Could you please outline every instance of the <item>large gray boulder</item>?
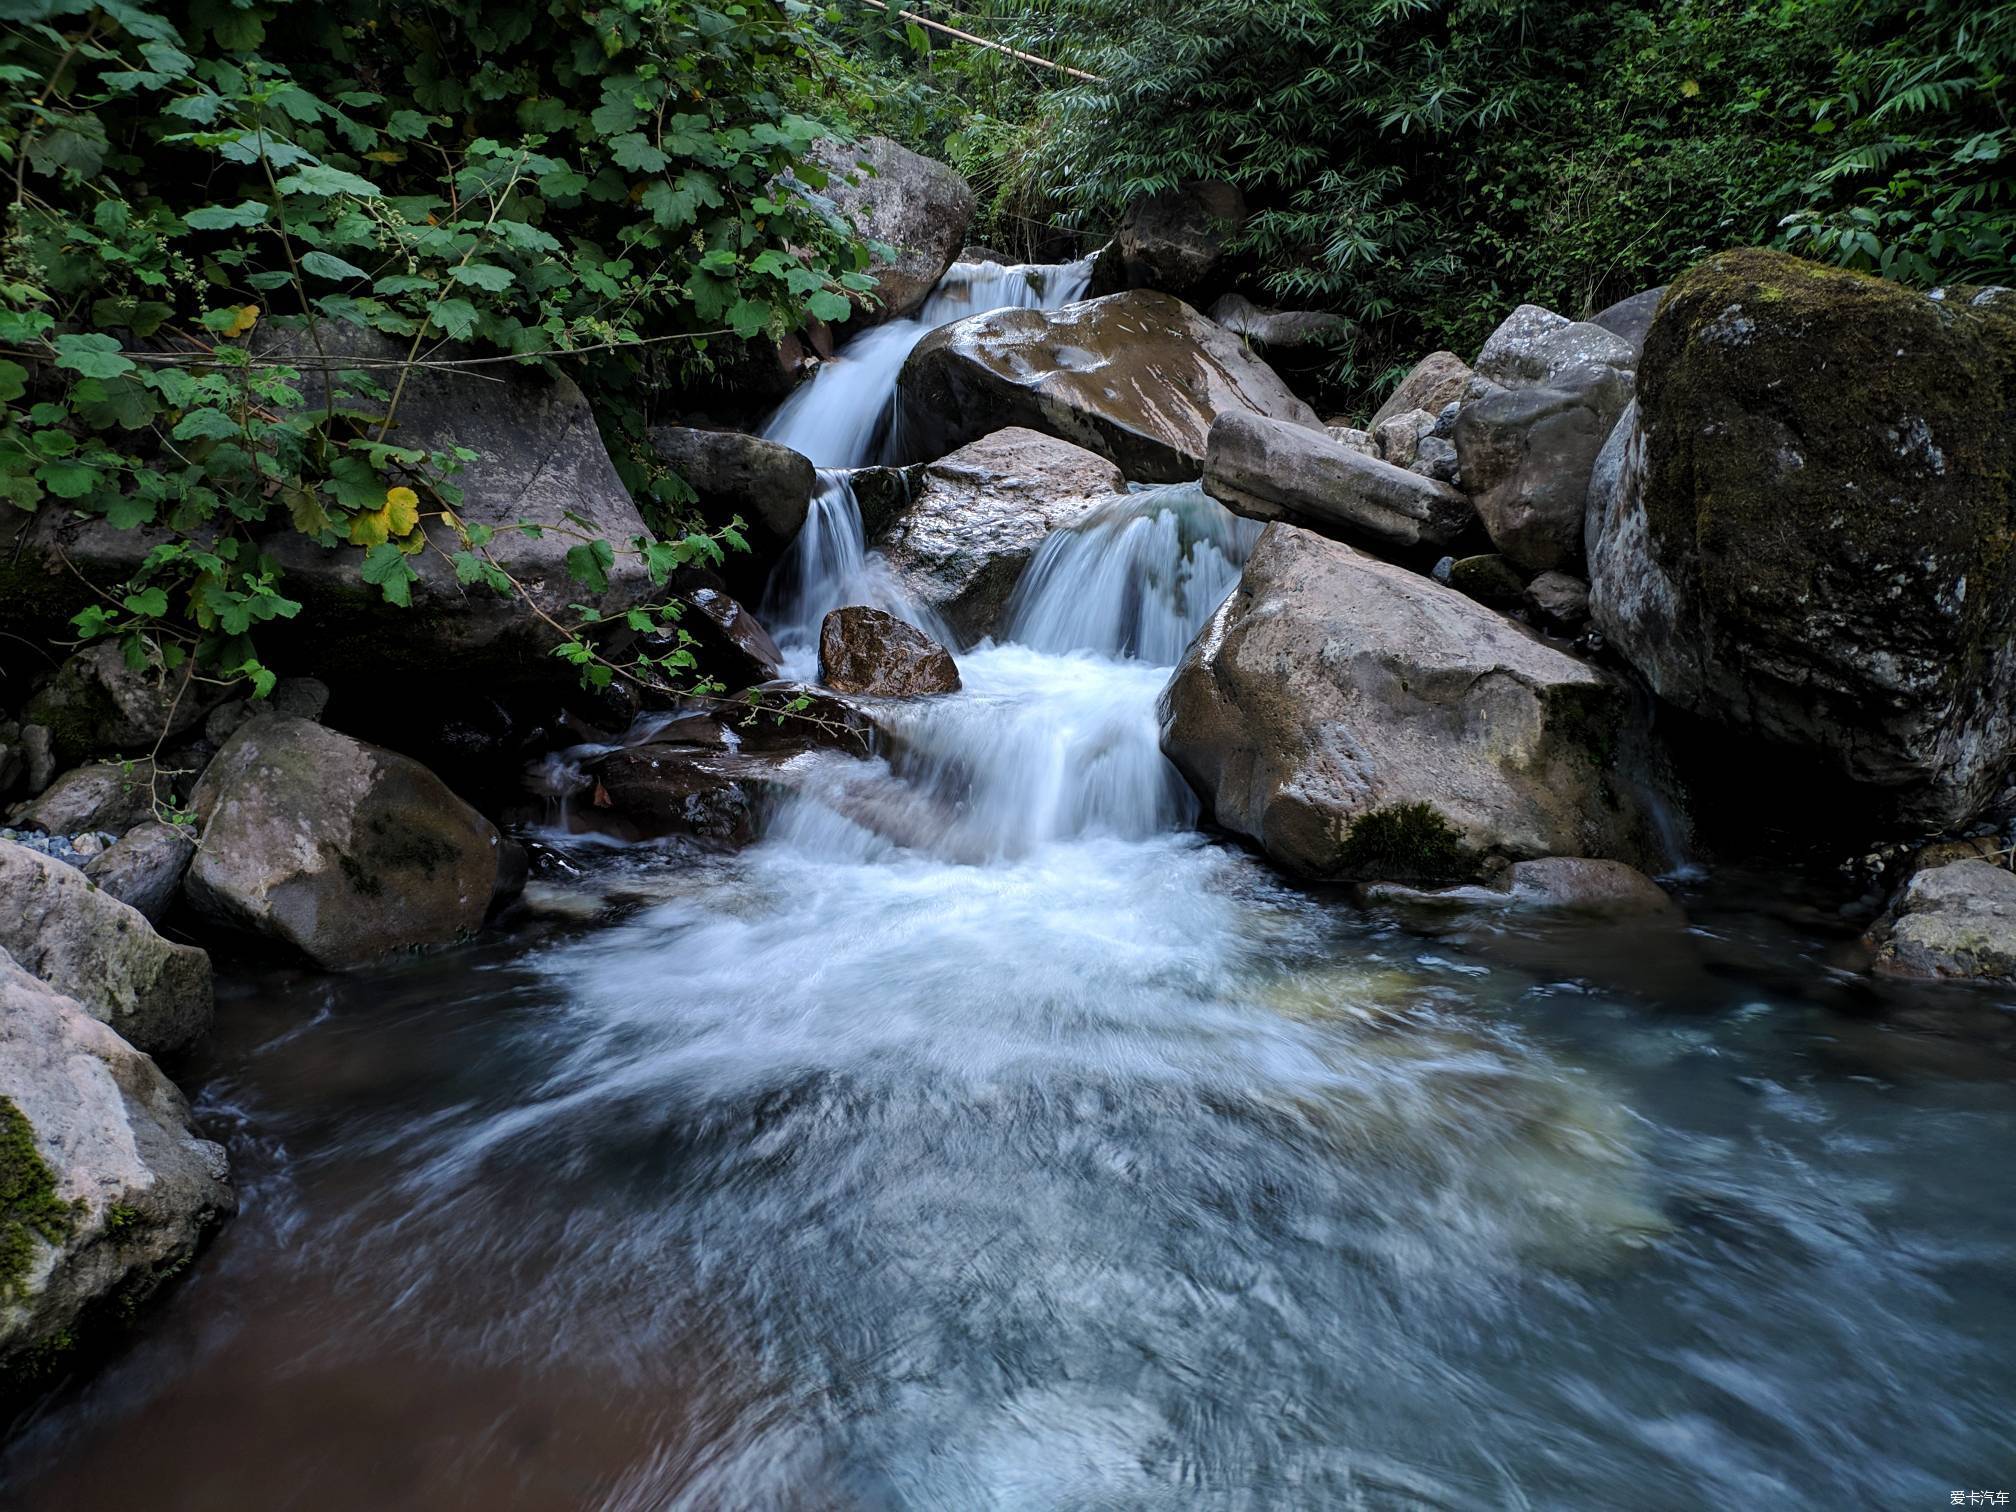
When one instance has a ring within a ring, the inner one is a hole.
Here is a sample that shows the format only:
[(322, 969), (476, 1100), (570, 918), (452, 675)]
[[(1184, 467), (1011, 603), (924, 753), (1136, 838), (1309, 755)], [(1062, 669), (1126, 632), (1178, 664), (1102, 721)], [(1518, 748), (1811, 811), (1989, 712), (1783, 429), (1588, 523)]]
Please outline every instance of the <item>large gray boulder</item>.
[(214, 1010), (211, 964), (204, 950), (163, 940), (139, 911), (98, 888), (81, 870), (12, 841), (0, 840), (0, 946), (22, 967), (74, 1000), (137, 1048), (151, 1054), (169, 1053), (190, 1043), (209, 1029)]
[(1236, 589), (1197, 637), (1162, 696), (1162, 747), (1222, 826), (1250, 838), (1285, 869), (1304, 876), (1449, 882), (1483, 876), (1496, 863), (1554, 856), (1606, 857), (1644, 866), (1660, 857), (1654, 814), (1624, 756), (1635, 740), (1629, 693), (1619, 681), (1539, 641), (1500, 615), (1425, 577), (1302, 530), (1276, 523), (1265, 530)]
[(2016, 985), (2016, 872), (1984, 860), (1963, 860), (1917, 872), (1905, 886), (1881, 942), (1874, 969), (1888, 975), (1975, 980)]
[(1600, 451), (1634, 392), (1637, 352), (1627, 340), (1591, 323), (1570, 321), (1538, 306), (1524, 305), (1498, 327), (1479, 354), (1469, 396), (1457, 419), (1454, 438), (1462, 483), (1499, 552), (1528, 572), (1578, 568), (1584, 554), (1582, 521), (1590, 477)]
[(1166, 190), (1136, 196), (1127, 207), (1110, 243), (1099, 253), (1093, 270), (1092, 292), (1099, 295), (1134, 289), (1150, 289), (1188, 299), (1210, 294), (1221, 283), (1227, 243), (1246, 221), (1247, 209), (1242, 192), (1229, 182), (1191, 181)]
[(203, 826), (202, 845), (185, 878), (185, 894), (192, 907), (216, 924), (265, 936), (332, 970), (360, 966), (412, 949), (454, 941), (480, 928), (499, 885), (501, 838), (495, 828), (417, 761), (300, 719), (266, 714), (248, 721), (218, 753), (196, 788), (192, 803)]
[(1464, 405), (1456, 422), (1455, 441), (1460, 476), (1494, 545), (1509, 560), (1530, 573), (1579, 567), (1583, 561), (1586, 500), (1596, 461), (1631, 396), (1629, 375), (1612, 366), (1590, 362), (1557, 375), (1546, 385), (1496, 389)]
[(1590, 322), (1574, 322), (1536, 305), (1521, 305), (1488, 338), (1473, 366), (1476, 377), (1503, 388), (1550, 387), (1571, 370), (1592, 365), (1612, 368), (1625, 375), (1634, 371), (1638, 355), (1628, 340)]
[(1621, 299), (1590, 318), (1589, 323), (1599, 327), (1624, 340), (1635, 353), (1641, 353), (1659, 305), (1666, 291), (1666, 286), (1661, 285)]
[(877, 282), (873, 298), (854, 296), (855, 312), (848, 327), (859, 328), (915, 312), (958, 254), (975, 208), (975, 194), (963, 178), (949, 166), (914, 152), (885, 137), (871, 136), (849, 145), (827, 140), (816, 145), (810, 157), (832, 175), (821, 194), (868, 240), (883, 242), (895, 250), (894, 261), (877, 258), (870, 270)]
[(1107, 456), (1135, 481), (1184, 482), (1199, 476), (1212, 422), (1226, 411), (1243, 410), (1321, 429), (1317, 416), (1245, 344), (1179, 300), (1158, 292), (1134, 291), (1067, 305), (1057, 310), (1005, 309), (952, 322), (925, 336), (906, 361), (899, 384), (901, 433), (914, 456), (935, 458), (1008, 425), (1044, 431)]
[(1122, 490), (1125, 482), (1115, 464), (1086, 449), (1031, 430), (1010, 426), (915, 471), (908, 501), (873, 539), (911, 603), (939, 619), (967, 645), (997, 631), (1002, 612), (1032, 555), (1052, 531), (1073, 523)]
[(1445, 406), (1464, 397), (1473, 376), (1472, 368), (1452, 352), (1438, 351), (1421, 359), (1375, 413), (1366, 429), (1375, 431), (1382, 422), (1412, 410), (1423, 410), (1438, 416)]
[(695, 490), (703, 517), (717, 526), (741, 517), (755, 555), (767, 565), (796, 538), (805, 521), (816, 482), (816, 469), (804, 455), (775, 441), (744, 433), (659, 425), (647, 433), (657, 454)]
[[(576, 603), (613, 613), (659, 597), (629, 543), (650, 534), (609, 456), (589, 404), (571, 378), (533, 366), (494, 365), (479, 369), (490, 382), (448, 370), (419, 370), (409, 374), (387, 439), (396, 445), (433, 451), (459, 445), (478, 454), (451, 479), (463, 496), (454, 511), (463, 521), (497, 530), (486, 550), (522, 588), (524, 598), (460, 582), (450, 556), (462, 548), (456, 533), (436, 516), (421, 524), (433, 548), (410, 558), (419, 575), (408, 610), (384, 603), (381, 590), (360, 578), (361, 549), (350, 544), (324, 548), (295, 531), (281, 531), (264, 544), (286, 573), (286, 590), (305, 607), (274, 639), (296, 654), (286, 664), (333, 679), (367, 666), (375, 685), (407, 671), (436, 677), (444, 665), (498, 679), (547, 682), (573, 675), (551, 652), (560, 637), (539, 615), (569, 623)], [(273, 348), (301, 368), (304, 405), (319, 409), (332, 372), (344, 407), (372, 415), (386, 408), (341, 379), (344, 359), (404, 354), (376, 334), (324, 326), (320, 341), (330, 367), (303, 337), (291, 334)], [(585, 535), (607, 540), (617, 553), (606, 590), (592, 592), (567, 571), (566, 555)], [(542, 530), (537, 538), (514, 528), (523, 520)], [(437, 354), (444, 359), (475, 354), (453, 347)]]
[(1240, 411), (1227, 411), (1211, 427), (1203, 476), (1204, 490), (1235, 513), (1262, 521), (1285, 520), (1334, 537), (1365, 540), (1396, 549), (1445, 544), (1459, 534), (1475, 517), (1469, 501), (1452, 487), (1333, 440), (1325, 431)]
[(1353, 328), (1346, 318), (1331, 312), (1280, 309), (1257, 306), (1240, 294), (1228, 292), (1210, 306), (1209, 318), (1225, 329), (1269, 349), (1289, 350), (1318, 345), (1347, 334)]
[(0, 949), (0, 1382), (29, 1382), (56, 1365), (65, 1348), (101, 1323), (117, 1323), (193, 1257), (205, 1233), (236, 1210), (225, 1151), (196, 1133), (186, 1101), (153, 1062), (76, 1002), (27, 972)]
[[(1868, 792), (1861, 818), (1920, 829), (1954, 829), (2000, 807), (2016, 766), (2016, 574), (2010, 480), (2016, 473), (2016, 318), (1991, 306), (1933, 300), (1899, 285), (1762, 250), (1711, 257), (1669, 288), (1646, 341), (1637, 412), (1606, 449), (1592, 478), (1587, 517), (1594, 623), (1664, 699), (1703, 716), (1810, 753)], [(1784, 795), (1788, 803), (1837, 803), (1810, 782)]]

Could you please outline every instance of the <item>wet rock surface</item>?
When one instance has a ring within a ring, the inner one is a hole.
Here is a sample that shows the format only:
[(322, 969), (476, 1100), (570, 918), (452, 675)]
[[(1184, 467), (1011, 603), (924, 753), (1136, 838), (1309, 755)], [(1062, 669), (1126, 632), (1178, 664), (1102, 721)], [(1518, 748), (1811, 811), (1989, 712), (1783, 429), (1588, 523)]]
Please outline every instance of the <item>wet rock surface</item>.
[(208, 1030), (214, 1007), (210, 959), (203, 950), (161, 939), (142, 913), (95, 885), (81, 869), (11, 842), (0, 841), (0, 945), (19, 966), (77, 1002), (139, 1050), (158, 1055), (182, 1048)]
[(1961, 860), (1920, 871), (1909, 880), (1898, 899), (1892, 920), (1882, 932), (1874, 969), (1887, 975), (1974, 980), (2016, 985), (2016, 871), (1984, 860)]
[(952, 633), (967, 644), (995, 631), (1024, 568), (1048, 534), (1078, 520), (1125, 488), (1120, 470), (1104, 456), (1037, 431), (1012, 426), (995, 432), (913, 472), (908, 498), (871, 543), (882, 553), (912, 603), (943, 620)]
[(495, 827), (417, 761), (297, 718), (269, 714), (247, 722), (217, 755), (193, 795), (204, 839), (183, 883), (191, 905), (214, 925), (266, 937), (329, 969), (344, 969), (463, 937), (480, 928), (497, 888), (502, 840)]
[(0, 1217), (0, 1399), (60, 1366), (65, 1349), (99, 1324), (118, 1321), (188, 1262), (206, 1233), (236, 1208), (224, 1148), (197, 1135), (186, 1100), (149, 1059), (75, 1001), (29, 973), (0, 947)]
[(1043, 431), (1107, 456), (1134, 481), (1177, 482), (1196, 478), (1202, 465), (1212, 422), (1222, 413), (1240, 409), (1318, 429), (1316, 414), (1234, 336), (1172, 296), (1141, 290), (1071, 304), (1054, 311), (1007, 309), (952, 322), (923, 338), (904, 365), (899, 391), (903, 432), (919, 456), (940, 456), (1009, 424)]
[(839, 692), (897, 697), (954, 692), (962, 685), (952, 655), (925, 633), (884, 611), (864, 606), (853, 606), (831, 611), (822, 624), (819, 646), (820, 681)]
[(1431, 890), (1380, 882), (1358, 889), (1365, 902), (1421, 908), (1520, 909), (1602, 919), (1657, 918), (1678, 921), (1682, 916), (1677, 904), (1652, 878), (1622, 862), (1600, 859), (1552, 857), (1516, 863), (1487, 884)]
[(1283, 520), (1335, 537), (1360, 539), (1400, 548), (1445, 544), (1475, 518), (1470, 502), (1453, 488), (1336, 441), (1320, 429), (1232, 410), (1220, 416), (1211, 428), (1203, 475), (1206, 492), (1237, 514), (1264, 521)]
[(1594, 623), (1664, 699), (1708, 718), (1822, 757), (1869, 795), (1876, 821), (1943, 829), (1961, 826), (2007, 793), (2016, 752), (2016, 554), (2008, 550), (2016, 435), (2006, 421), (2016, 386), (2016, 318), (1767, 251), (1711, 257), (1669, 288), (1646, 341), (1638, 409), (1627, 432), (1610, 440), (1592, 478), (1588, 522)]
[(709, 522), (719, 527), (740, 516), (755, 554), (766, 565), (787, 548), (804, 524), (817, 477), (812, 462), (801, 454), (777, 442), (732, 431), (706, 430), (680, 426), (654, 426), (649, 433), (650, 446), (698, 493), (698, 507)]
[(1262, 536), (1235, 591), (1198, 636), (1162, 697), (1162, 745), (1220, 825), (1252, 839), (1283, 867), (1306, 876), (1448, 881), (1478, 875), (1487, 860), (1591, 855), (1642, 864), (1660, 853), (1652, 815), (1620, 757), (1633, 717), (1627, 692), (1617, 680), (1544, 644), (1504, 618), (1433, 581), (1293, 527), (1273, 524)]

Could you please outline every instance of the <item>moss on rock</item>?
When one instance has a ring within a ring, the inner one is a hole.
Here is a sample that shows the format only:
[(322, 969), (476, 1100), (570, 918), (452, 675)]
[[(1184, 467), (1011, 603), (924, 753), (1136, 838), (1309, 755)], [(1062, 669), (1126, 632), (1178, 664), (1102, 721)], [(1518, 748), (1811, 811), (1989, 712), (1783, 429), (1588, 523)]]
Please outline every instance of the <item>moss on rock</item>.
[(37, 1241), (60, 1245), (74, 1234), (83, 1203), (66, 1203), (57, 1196), (55, 1177), (35, 1146), (33, 1127), (12, 1101), (0, 1097), (0, 1305), (20, 1300)]
[(1338, 875), (1369, 880), (1440, 881), (1464, 878), (1474, 869), (1462, 846), (1461, 833), (1427, 802), (1408, 802), (1372, 809), (1356, 816), (1351, 822), (1339, 851)]

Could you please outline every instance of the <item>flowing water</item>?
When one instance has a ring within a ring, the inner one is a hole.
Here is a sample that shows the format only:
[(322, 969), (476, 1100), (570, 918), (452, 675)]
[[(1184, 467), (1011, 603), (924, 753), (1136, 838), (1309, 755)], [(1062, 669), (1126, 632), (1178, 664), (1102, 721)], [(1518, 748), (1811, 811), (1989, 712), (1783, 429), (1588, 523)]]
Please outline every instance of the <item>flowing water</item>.
[[(227, 986), (216, 1032), (178, 1072), (234, 1154), (246, 1207), (121, 1361), (30, 1423), (0, 1467), (8, 1505), (55, 1508), (1091, 1509), (1932, 1507), (1965, 1489), (2016, 1489), (2016, 1097), (2011, 995), (1873, 985), (1836, 963), (1849, 926), (1801, 897), (1808, 880), (1713, 871), (1685, 886), (1692, 924), (1567, 925), (1499, 916), (1403, 920), (1283, 883), (1247, 854), (1196, 832), (1190, 797), (1156, 750), (1156, 700), (1178, 653), (1233, 581), (1252, 534), (1191, 487), (1127, 494), (1043, 546), (998, 638), (961, 653), (962, 693), (889, 707), (890, 753), (805, 790), (738, 856), (605, 847), (535, 882), (514, 932), (373, 974), (244, 976)], [(873, 566), (855, 531), (843, 571)]]

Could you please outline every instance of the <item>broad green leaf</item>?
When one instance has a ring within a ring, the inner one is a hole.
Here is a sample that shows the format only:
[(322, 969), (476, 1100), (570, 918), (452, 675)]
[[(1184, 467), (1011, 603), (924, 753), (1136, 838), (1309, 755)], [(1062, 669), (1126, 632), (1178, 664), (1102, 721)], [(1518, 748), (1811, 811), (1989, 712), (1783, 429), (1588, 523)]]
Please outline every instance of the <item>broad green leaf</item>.
[(358, 279), (366, 277), (364, 270), (345, 260), (327, 252), (317, 250), (305, 253), (300, 259), (302, 270), (320, 277), (339, 280)]
[(100, 334), (66, 334), (55, 337), (52, 344), (57, 351), (56, 366), (76, 372), (85, 377), (112, 378), (133, 371), (136, 365), (120, 353), (120, 344), (114, 338)]
[(465, 264), (451, 270), (450, 276), (455, 282), (477, 287), (494, 293), (509, 287), (516, 277), (509, 269), (489, 264)]
[(234, 206), (213, 205), (188, 212), (184, 217), (185, 224), (196, 230), (219, 230), (244, 228), (262, 224), (269, 213), (270, 207), (258, 201), (246, 200)]
[(302, 168), (278, 180), (278, 187), (282, 194), (323, 197), (345, 193), (373, 199), (381, 193), (376, 186), (359, 176), (321, 163)]

